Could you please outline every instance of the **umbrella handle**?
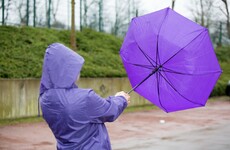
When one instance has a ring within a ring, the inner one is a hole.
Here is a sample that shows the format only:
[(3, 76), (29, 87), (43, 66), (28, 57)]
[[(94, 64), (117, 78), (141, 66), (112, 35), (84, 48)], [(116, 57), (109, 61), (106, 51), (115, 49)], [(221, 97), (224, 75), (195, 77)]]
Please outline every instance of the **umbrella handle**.
[(151, 73), (138, 84), (133, 87), (129, 92), (126, 93), (129, 94), (133, 91), (138, 87), (150, 77), (154, 74), (161, 68), (162, 68), (162, 66), (158, 66), (160, 67), (155, 68)]
[(126, 93), (129, 94), (133, 91), (134, 91), (134, 88), (131, 89), (131, 90)]

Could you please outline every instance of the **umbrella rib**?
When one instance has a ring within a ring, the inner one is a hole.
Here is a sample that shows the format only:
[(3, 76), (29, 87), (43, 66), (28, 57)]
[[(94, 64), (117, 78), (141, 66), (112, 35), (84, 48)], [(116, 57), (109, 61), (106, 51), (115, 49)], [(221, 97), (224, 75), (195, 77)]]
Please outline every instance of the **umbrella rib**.
[(197, 104), (203, 106), (205, 105), (195, 102), (194, 102), (190, 100), (181, 94), (174, 86), (171, 82), (166, 79), (166, 77), (165, 77), (159, 72), (161, 77), (165, 79), (164, 80), (170, 85), (170, 87), (182, 97), (186, 100), (194, 104)]
[(155, 64), (156, 62), (154, 60), (145, 53), (144, 52), (140, 47), (138, 44), (137, 45), (139, 49), (149, 62), (153, 67), (157, 67), (149, 60), (152, 60)]
[(160, 68), (159, 66), (158, 68), (156, 68), (147, 76), (139, 83), (132, 88), (129, 92), (126, 93), (129, 94), (138, 87), (150, 77), (157, 72)]
[(164, 18), (162, 22), (161, 23), (160, 27), (158, 31), (157, 38), (156, 52), (156, 65), (158, 65), (158, 58), (159, 60), (159, 64), (161, 64), (160, 60), (159, 51), (159, 35), (164, 22), (165, 22), (166, 19), (169, 13), (169, 10), (167, 10), (167, 13)]
[(159, 42), (159, 35), (161, 31), (161, 29), (163, 25), (163, 24), (168, 16), (169, 12), (169, 9), (167, 9), (167, 12), (165, 13), (167, 13), (164, 18), (162, 22), (161, 23), (160, 27), (158, 31), (157, 37), (157, 41), (156, 54), (156, 65), (158, 65), (158, 61), (159, 59), (159, 64), (161, 64), (160, 60), (159, 51), (159, 44), (158, 46)]
[(185, 75), (189, 75), (193, 76), (194, 74), (194, 76), (205, 75), (216, 73), (222, 72), (220, 71), (215, 71), (203, 73), (197, 74), (193, 73), (195, 74), (189, 73), (178, 72), (170, 69), (169, 69), (165, 67), (162, 67), (167, 70), (161, 70), (164, 72), (172, 73), (176, 74)]
[(196, 39), (204, 32), (208, 29), (204, 29), (203, 31), (194, 38), (187, 44), (178, 51), (166, 61), (162, 64), (162, 66), (167, 63), (167, 62), (173, 58), (186, 47), (190, 44)]
[(148, 65), (136, 64), (128, 62), (127, 63), (129, 64), (140, 67), (146, 68), (151, 70), (154, 69), (152, 66)]
[(157, 90), (158, 98), (160, 104), (163, 109), (168, 113), (167, 109), (162, 105), (160, 97), (160, 93), (159, 82), (159, 75), (160, 74), (156, 73), (157, 86)]
[(159, 41), (158, 43), (159, 39), (159, 33), (157, 36), (157, 42), (156, 55), (156, 65), (158, 65), (158, 58), (159, 60), (159, 64), (161, 64), (160, 60), (159, 51), (159, 45), (158, 47)]

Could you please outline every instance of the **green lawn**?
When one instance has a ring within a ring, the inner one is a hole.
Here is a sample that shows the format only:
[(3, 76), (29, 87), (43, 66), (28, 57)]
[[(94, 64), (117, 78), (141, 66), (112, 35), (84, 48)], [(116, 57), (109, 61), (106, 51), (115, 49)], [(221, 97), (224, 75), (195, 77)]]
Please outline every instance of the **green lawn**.
[[(0, 60), (5, 60), (0, 62), (0, 78), (40, 78), (41, 76), (44, 53), (47, 46), (53, 43), (58, 42), (63, 44), (69, 47), (70, 35), (70, 31), (66, 30), (59, 30), (43, 28), (21, 27), (4, 26), (0, 26)], [(76, 51), (85, 58), (85, 63), (82, 70), (81, 75), (83, 77), (122, 77), (127, 76), (124, 69), (119, 55), (119, 51), (122, 43), (122, 39), (106, 33), (102, 33), (89, 29), (85, 29), (81, 32), (77, 32), (77, 37), (76, 41), (78, 50)]]

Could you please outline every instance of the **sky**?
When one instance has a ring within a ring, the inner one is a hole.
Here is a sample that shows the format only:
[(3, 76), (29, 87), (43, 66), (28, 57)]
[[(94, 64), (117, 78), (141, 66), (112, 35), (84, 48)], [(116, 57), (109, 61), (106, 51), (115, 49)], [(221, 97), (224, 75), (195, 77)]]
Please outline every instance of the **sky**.
[[(139, 14), (142, 15), (162, 9), (166, 7), (171, 7), (171, 4), (172, 0), (139, 0), (139, 9)], [(70, 11), (71, 4), (71, 0), (60, 0), (60, 2), (58, 6), (57, 19), (67, 25), (70, 25), (70, 20), (71, 16)], [(175, 6), (174, 10), (181, 14), (182, 15), (190, 19), (192, 19), (191, 11), (189, 9), (192, 5), (192, 0), (176, 0)], [(18, 0), (20, 1), (13, 2), (11, 9), (10, 8), (9, 21), (7, 22), (14, 23), (19, 22), (19, 16), (14, 14), (18, 14), (17, 10), (15, 6), (18, 4), (15, 4), (21, 1), (22, 0)], [(115, 0), (103, 0), (106, 4), (107, 5), (103, 7), (106, 7), (105, 14), (109, 12), (110, 16), (109, 16), (111, 20), (114, 20), (115, 16), (114, 10), (115, 4)], [(37, 1), (37, 16), (43, 16), (43, 19), (45, 19), (45, 10), (46, 6), (45, 1), (47, 0), (39, 0), (41, 1)], [(75, 20), (76, 18), (76, 25), (78, 29), (79, 27), (80, 18), (79, 15), (79, 0), (75, 0), (76, 6), (76, 15)], [(30, 17), (30, 23), (32, 26), (33, 20), (33, 14), (31, 14)], [(32, 1), (30, 1), (30, 8), (32, 12), (33, 5)], [(53, 0), (54, 4), (58, 0)], [(120, 0), (120, 3), (124, 1)], [(0, 15), (1, 17), (1, 13), (0, 11)], [(87, 1), (90, 2), (90, 0)], [(134, 0), (137, 1), (138, 1), (138, 0)]]
[[(141, 4), (143, 5), (140, 6), (141, 8), (144, 12), (144, 13), (148, 13), (153, 12), (157, 10), (162, 9), (166, 7), (171, 7), (172, 0), (141, 0)], [(192, 4), (192, 0), (176, 0), (175, 3), (175, 5), (174, 10), (181, 14), (182, 15), (186, 17), (191, 18), (192, 16), (190, 10), (189, 12), (189, 8), (190, 8)]]
[[(139, 7), (140, 11), (139, 14), (142, 15), (156, 11), (167, 7), (171, 7), (172, 0), (139, 0)], [(182, 15), (190, 19), (194, 18), (193, 17), (191, 11), (189, 9), (192, 7), (193, 3), (191, 3), (195, 0), (176, 0), (174, 10), (176, 11)], [(108, 8), (112, 8), (108, 10), (107, 9), (107, 13), (109, 10), (110, 12), (115, 10), (112, 9), (113, 8), (115, 7), (115, 1), (113, 0), (103, 0), (106, 1), (108, 3), (107, 6)], [(77, 23), (79, 23), (79, 16), (77, 16), (77, 20), (76, 18)], [(79, 4), (77, 3), (76, 3), (77, 5)], [(112, 15), (115, 16), (115, 14)]]

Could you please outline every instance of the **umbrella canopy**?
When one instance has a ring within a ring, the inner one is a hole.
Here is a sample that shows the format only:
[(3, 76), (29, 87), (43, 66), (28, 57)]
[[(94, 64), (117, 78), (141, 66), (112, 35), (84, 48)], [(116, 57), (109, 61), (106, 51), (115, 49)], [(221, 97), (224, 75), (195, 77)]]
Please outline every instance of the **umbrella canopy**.
[(166, 112), (170, 112), (197, 107), (204, 106), (222, 71), (218, 63), (207, 29), (184, 17), (169, 8), (167, 8), (142, 16), (134, 18), (131, 22), (120, 51), (120, 54), (129, 79), (134, 90), (142, 96)]

